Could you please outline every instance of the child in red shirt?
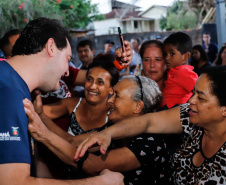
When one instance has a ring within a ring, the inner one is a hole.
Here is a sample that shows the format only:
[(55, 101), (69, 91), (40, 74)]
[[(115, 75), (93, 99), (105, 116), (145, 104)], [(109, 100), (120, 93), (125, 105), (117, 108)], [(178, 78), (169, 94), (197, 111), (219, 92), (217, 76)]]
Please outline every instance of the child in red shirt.
[(163, 99), (161, 105), (163, 109), (167, 109), (180, 104), (186, 103), (192, 95), (192, 91), (194, 88), (198, 75), (192, 70), (195, 68), (187, 64), (191, 55), (192, 43), (190, 36), (182, 32), (176, 32), (167, 37), (164, 43), (164, 49), (166, 56), (167, 75), (167, 79), (165, 82), (165, 87), (163, 91)]

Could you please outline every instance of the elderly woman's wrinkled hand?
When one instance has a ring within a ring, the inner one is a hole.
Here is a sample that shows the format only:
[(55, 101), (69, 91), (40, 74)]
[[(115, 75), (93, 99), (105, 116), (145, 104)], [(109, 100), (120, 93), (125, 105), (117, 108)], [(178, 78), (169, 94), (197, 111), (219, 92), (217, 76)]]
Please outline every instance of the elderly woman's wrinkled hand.
[(30, 100), (29, 100), (25, 98), (23, 101), (24, 105), (25, 112), (28, 118), (28, 129), (32, 137), (36, 140), (41, 142), (41, 141), (45, 139), (45, 135), (46, 131), (48, 131), (47, 127), (44, 125), (39, 116), (36, 112), (33, 105)]
[(111, 142), (111, 137), (110, 137), (102, 131), (102, 132), (93, 133), (90, 137), (86, 138), (78, 147), (74, 157), (74, 160), (77, 162), (80, 158), (84, 156), (86, 152), (90, 147), (97, 146), (97, 145), (100, 146), (100, 152), (103, 154), (105, 154)]
[(123, 41), (125, 47), (125, 51), (123, 52), (122, 53), (122, 48), (118, 48), (115, 52), (116, 57), (117, 57), (118, 59), (119, 57), (122, 62), (122, 64), (120, 65), (124, 66), (128, 66), (130, 63), (133, 57), (133, 51), (131, 47), (130, 48), (130, 44), (129, 42), (125, 40), (124, 43)]

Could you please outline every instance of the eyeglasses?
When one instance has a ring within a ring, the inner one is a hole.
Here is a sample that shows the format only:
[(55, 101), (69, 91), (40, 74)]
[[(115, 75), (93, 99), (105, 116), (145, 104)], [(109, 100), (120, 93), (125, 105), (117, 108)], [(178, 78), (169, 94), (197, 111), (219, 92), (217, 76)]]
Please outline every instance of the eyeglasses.
[(141, 90), (141, 99), (143, 102), (143, 89), (141, 80), (138, 75), (137, 77), (136, 75), (136, 78), (138, 81), (139, 86)]

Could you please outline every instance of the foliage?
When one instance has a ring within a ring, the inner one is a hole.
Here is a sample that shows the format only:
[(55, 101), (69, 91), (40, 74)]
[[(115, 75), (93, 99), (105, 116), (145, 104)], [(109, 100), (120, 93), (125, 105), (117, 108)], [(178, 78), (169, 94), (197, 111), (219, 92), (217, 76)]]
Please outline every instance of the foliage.
[[(188, 2), (189, 7), (191, 8), (198, 18), (198, 24), (201, 24), (203, 20), (208, 13), (211, 9), (211, 8), (215, 7), (215, 0), (187, 0)], [(211, 21), (214, 22), (215, 22), (215, 14), (213, 14), (210, 18)]]
[(215, 5), (215, 0), (187, 0), (188, 3), (191, 8), (200, 9), (205, 6), (209, 8), (212, 7), (216, 6)]
[(190, 9), (186, 1), (175, 1), (173, 5), (167, 10), (167, 15), (166, 17), (162, 17), (160, 21), (160, 26), (162, 30), (174, 30), (189, 29), (197, 27), (197, 17), (194, 12)]
[(19, 28), (23, 28), (26, 24), (28, 22), (39, 17), (45, 17), (57, 19), (60, 19), (64, 25), (69, 28), (75, 28), (73, 29), (81, 28), (85, 28), (88, 24), (94, 20), (99, 20), (103, 19), (103, 15), (99, 15), (96, 4), (91, 5), (91, 0), (0, 0), (0, 22), (1, 24), (0, 35), (3, 35), (7, 31), (11, 29)]

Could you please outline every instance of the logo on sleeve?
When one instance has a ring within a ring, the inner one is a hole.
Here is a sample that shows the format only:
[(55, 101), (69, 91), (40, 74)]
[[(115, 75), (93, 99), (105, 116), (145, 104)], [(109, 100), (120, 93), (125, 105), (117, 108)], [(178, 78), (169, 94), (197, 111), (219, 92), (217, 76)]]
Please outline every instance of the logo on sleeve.
[(9, 130), (8, 132), (0, 133), (0, 141), (20, 141), (21, 139), (19, 136), (19, 127), (11, 127), (12, 129), (11, 133), (13, 134), (11, 136)]
[(18, 136), (19, 135), (18, 128), (20, 127), (12, 127), (12, 132), (13, 136)]

